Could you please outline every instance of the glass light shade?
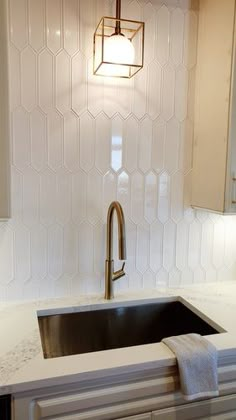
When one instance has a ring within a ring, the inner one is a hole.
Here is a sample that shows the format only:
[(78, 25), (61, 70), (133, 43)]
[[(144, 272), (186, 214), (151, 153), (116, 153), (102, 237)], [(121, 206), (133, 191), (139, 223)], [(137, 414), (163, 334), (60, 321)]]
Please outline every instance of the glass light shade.
[(129, 65), (134, 63), (134, 59), (135, 53), (134, 48), (132, 44), (129, 39), (124, 36), (119, 34), (120, 35), (113, 35), (108, 38), (105, 39), (104, 46), (104, 61), (106, 62)]
[(111, 77), (117, 75), (124, 77), (127, 73), (127, 65), (132, 65), (134, 62), (135, 53), (134, 48), (132, 44), (129, 39), (124, 36), (119, 34), (120, 35), (112, 35), (108, 38), (105, 39), (104, 46), (104, 52), (103, 61), (109, 63), (114, 63), (112, 64), (107, 64), (104, 70), (104, 74)]

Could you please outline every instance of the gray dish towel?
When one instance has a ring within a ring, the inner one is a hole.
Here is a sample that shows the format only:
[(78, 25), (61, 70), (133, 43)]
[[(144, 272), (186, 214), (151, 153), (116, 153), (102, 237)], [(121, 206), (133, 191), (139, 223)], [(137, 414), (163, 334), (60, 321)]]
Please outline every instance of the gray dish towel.
[(203, 337), (197, 334), (186, 334), (188, 335), (183, 335), (165, 338), (161, 341), (176, 355), (179, 372), (181, 390), (185, 399), (191, 401), (200, 398), (207, 398), (217, 396), (219, 395), (218, 386), (217, 357), (217, 350), (212, 344)]

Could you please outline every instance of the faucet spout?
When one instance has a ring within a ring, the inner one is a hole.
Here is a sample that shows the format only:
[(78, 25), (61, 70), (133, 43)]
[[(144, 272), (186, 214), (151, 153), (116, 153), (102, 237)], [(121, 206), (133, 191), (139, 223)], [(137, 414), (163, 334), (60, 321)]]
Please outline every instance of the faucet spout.
[(119, 257), (120, 260), (126, 260), (126, 242), (125, 225), (125, 221), (123, 211), (121, 206), (119, 202), (115, 201), (111, 203), (111, 204), (108, 210), (107, 219), (107, 247), (106, 249), (107, 253), (105, 265), (105, 299), (111, 299), (114, 297), (113, 286), (113, 281), (114, 281), (125, 275), (124, 269), (125, 263), (123, 263), (122, 268), (114, 273), (113, 248), (113, 223), (114, 211), (117, 215), (118, 227), (118, 235)]

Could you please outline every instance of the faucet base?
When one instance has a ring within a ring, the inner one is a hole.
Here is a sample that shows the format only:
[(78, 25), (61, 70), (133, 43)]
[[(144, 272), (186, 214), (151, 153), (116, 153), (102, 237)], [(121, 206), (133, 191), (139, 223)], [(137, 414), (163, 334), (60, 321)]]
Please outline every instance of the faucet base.
[(113, 280), (112, 280), (114, 269), (114, 260), (106, 260), (105, 263), (105, 299), (111, 300), (110, 299), (114, 298), (113, 285)]

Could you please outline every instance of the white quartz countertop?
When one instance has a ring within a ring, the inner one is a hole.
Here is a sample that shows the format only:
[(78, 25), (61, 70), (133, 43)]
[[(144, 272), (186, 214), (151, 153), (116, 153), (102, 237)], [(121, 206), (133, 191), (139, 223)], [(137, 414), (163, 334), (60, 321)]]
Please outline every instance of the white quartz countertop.
[(180, 289), (146, 290), (130, 293), (117, 293), (116, 298), (111, 302), (105, 301), (101, 295), (39, 301), (23, 302), (0, 303), (0, 394), (14, 393), (38, 388), (76, 382), (86, 379), (94, 379), (105, 375), (110, 376), (118, 373), (138, 371), (143, 369), (156, 368), (166, 366), (174, 366), (176, 362), (174, 355), (164, 344), (160, 343), (144, 345), (133, 347), (56, 358), (44, 359), (42, 350), (37, 318), (39, 311), (46, 313), (74, 312), (85, 306), (89, 309), (114, 306), (126, 305), (130, 302), (159, 300), (165, 298), (172, 299), (176, 297), (181, 300), (208, 322), (222, 333), (206, 337), (216, 346), (220, 358), (236, 356), (236, 283), (224, 283), (197, 285)]

